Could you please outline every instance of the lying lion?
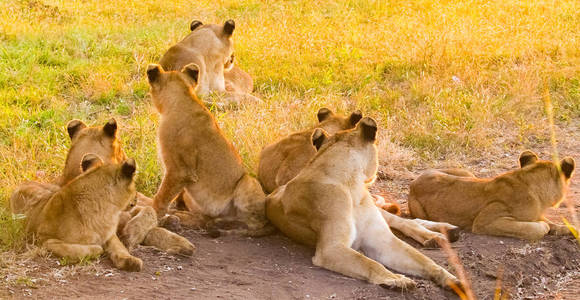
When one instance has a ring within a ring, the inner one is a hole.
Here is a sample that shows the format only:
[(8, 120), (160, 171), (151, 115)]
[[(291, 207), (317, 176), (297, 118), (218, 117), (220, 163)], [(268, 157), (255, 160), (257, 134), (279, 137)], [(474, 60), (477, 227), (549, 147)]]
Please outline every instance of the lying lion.
[(311, 138), (315, 128), (321, 128), (330, 134), (343, 130), (353, 128), (362, 117), (362, 113), (358, 110), (354, 112), (348, 117), (337, 115), (327, 108), (323, 108), (318, 111), (317, 116), (319, 122), (315, 127), (291, 134), (274, 143), (264, 147), (260, 154), (258, 172), (258, 178), (265, 192), (270, 193), (278, 187), (285, 184), (299, 173), (313, 156), (314, 157), (316, 153), (316, 149), (312, 146), (312, 140)]
[(260, 101), (250, 94), (253, 90), (253, 81), (250, 75), (235, 65), (234, 47), (232, 38), (235, 25), (233, 20), (226, 21), (223, 25), (213, 24), (205, 24), (196, 20), (190, 24), (191, 33), (167, 51), (158, 63), (167, 71), (178, 71), (188, 64), (195, 63), (199, 69), (199, 79), (196, 88), (197, 95), (202, 98), (213, 92), (225, 93), (225, 100), (231, 104), (246, 100), (253, 101)]
[[(65, 185), (80, 175), (82, 170), (78, 167), (86, 154), (93, 153), (106, 163), (118, 164), (127, 159), (117, 136), (117, 121), (112, 119), (102, 126), (87, 127), (81, 120), (72, 120), (67, 125), (67, 131), (71, 141), (71, 146), (68, 152), (62, 176), (57, 179), (56, 184), (29, 182), (18, 187), (11, 199), (12, 213), (20, 213), (27, 202), (49, 197)], [(163, 228), (157, 227), (158, 222), (156, 214), (150, 205), (152, 200), (137, 192), (137, 199), (142, 205), (134, 207), (130, 210), (121, 213), (118, 228), (118, 234), (125, 245), (130, 249), (139, 244), (155, 247), (171, 254), (192, 255), (195, 248), (188, 240)]]
[(158, 145), (165, 172), (161, 185), (154, 199), (153, 206), (160, 217), (167, 213), (170, 202), (183, 192), (188, 196), (182, 199), (190, 202), (185, 205), (191, 210), (194, 206), (204, 215), (217, 221), (240, 221), (248, 227), (247, 235), (261, 235), (264, 227), (267, 223), (264, 210), (265, 196), (258, 181), (247, 173), (243, 166), (241, 159), (232, 145), (224, 136), (212, 114), (198, 99), (193, 91), (199, 77), (199, 67), (195, 64), (189, 64), (180, 71), (164, 71), (160, 65), (150, 64), (147, 70), (153, 102), (161, 116), (158, 133)]
[(267, 197), (266, 211), (268, 219), (284, 234), (299, 242), (316, 247), (315, 255), (312, 260), (315, 265), (352, 277), (366, 280), (371, 283), (389, 287), (409, 288), (415, 285), (414, 281), (402, 275), (391, 273), (385, 266), (400, 272), (428, 278), (443, 286), (459, 283), (455, 277), (430, 259), (396, 237), (390, 230), (386, 216), (393, 216), (375, 206), (374, 201), (366, 186), (375, 179), (378, 165), (376, 141), (377, 125), (373, 119), (366, 117), (359, 122), (356, 128), (338, 132), (329, 139), (323, 129), (316, 129), (313, 135), (313, 142), (319, 149), (315, 156), (296, 177), (277, 189)]
[(44, 196), (27, 202), (21, 208), (20, 212), (26, 216), (26, 231), (30, 234), (34, 234), (41, 245), (57, 256), (69, 258), (74, 263), (86, 257), (97, 256), (104, 252), (108, 253), (115, 267), (129, 271), (140, 271), (142, 267), (142, 261), (138, 258), (131, 256), (115, 233), (121, 211), (125, 209), (135, 197), (134, 175), (136, 167), (134, 160), (130, 159), (118, 164), (104, 164), (100, 158), (93, 154), (88, 154), (83, 157), (79, 168), (82, 168), (83, 173), (50, 195), (45, 193)]
[[(362, 113), (358, 110), (353, 112), (347, 117), (335, 114), (329, 108), (322, 108), (317, 112), (318, 124), (312, 128), (291, 134), (274, 143), (264, 147), (260, 154), (258, 172), (258, 177), (265, 192), (270, 193), (278, 187), (285, 184), (299, 173), (316, 154), (316, 150), (312, 144), (312, 135), (316, 128), (323, 128), (328, 134), (333, 134), (339, 131), (354, 128), (358, 122), (362, 117)], [(373, 195), (377, 200), (376, 205), (392, 213), (396, 214), (400, 213), (400, 207), (397, 203), (387, 202), (381, 196)]]
[(531, 240), (537, 240), (548, 234), (562, 235), (571, 233), (566, 226), (553, 224), (543, 217), (545, 210), (550, 207), (558, 206), (564, 198), (574, 170), (575, 162), (571, 157), (566, 157), (558, 165), (551, 161), (539, 160), (537, 155), (530, 151), (525, 151), (520, 156), (519, 160), (521, 168), (500, 175), (494, 178), (477, 178), (465, 170), (433, 170), (425, 172), (411, 183), (408, 203), (411, 216), (419, 218), (450, 223), (472, 231), (474, 233), (513, 237)]

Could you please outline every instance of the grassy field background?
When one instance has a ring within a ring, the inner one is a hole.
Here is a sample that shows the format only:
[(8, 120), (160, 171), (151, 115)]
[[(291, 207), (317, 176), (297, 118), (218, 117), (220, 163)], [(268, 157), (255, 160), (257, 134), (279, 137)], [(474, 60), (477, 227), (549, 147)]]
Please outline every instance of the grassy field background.
[(574, 0), (550, 1), (312, 1), (169, 1), (157, 0), (99, 1), (1, 0), (0, 8), (0, 207), (3, 230), (0, 243), (3, 248), (18, 247), (21, 235), (18, 224), (12, 221), (6, 204), (13, 188), (24, 180), (49, 181), (61, 172), (69, 142), (64, 125), (71, 119), (78, 118), (89, 124), (103, 124), (111, 117), (117, 118), (126, 153), (138, 161), (138, 188), (146, 194), (154, 194), (161, 178), (155, 142), (157, 114), (150, 101), (145, 73), (146, 64), (157, 61), (168, 48), (189, 33), (189, 22), (195, 19), (208, 23), (221, 23), (230, 18), (236, 21), (235, 39), (238, 64), (255, 78), (256, 94), (264, 103), (234, 111), (215, 111), (216, 115), (226, 134), (238, 148), (248, 168), (254, 172), (261, 148), (279, 137), (314, 123), (316, 109), (325, 106), (340, 112), (349, 112), (357, 108), (378, 120), (382, 128), (381, 158), (383, 162), (407, 169), (418, 163), (431, 164), (458, 156), (476, 157), (527, 147), (532, 143), (550, 143), (543, 101), (548, 92), (553, 104), (557, 127), (577, 126), (580, 114), (580, 3)]

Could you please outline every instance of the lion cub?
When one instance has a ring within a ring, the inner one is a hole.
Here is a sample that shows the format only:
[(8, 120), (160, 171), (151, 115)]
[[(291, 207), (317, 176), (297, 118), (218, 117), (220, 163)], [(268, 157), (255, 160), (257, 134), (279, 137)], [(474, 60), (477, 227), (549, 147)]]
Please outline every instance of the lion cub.
[(263, 148), (260, 154), (258, 173), (258, 178), (265, 192), (270, 193), (279, 186), (283, 185), (296, 176), (316, 153), (316, 149), (312, 145), (312, 134), (316, 128), (323, 128), (328, 134), (333, 134), (339, 131), (353, 128), (359, 121), (362, 117), (362, 113), (357, 110), (347, 117), (335, 114), (327, 108), (322, 108), (317, 112), (317, 117), (319, 122), (315, 127), (291, 134), (284, 138)]
[[(117, 123), (115, 119), (111, 119), (102, 126), (89, 127), (83, 122), (79, 120), (72, 120), (67, 125), (67, 131), (71, 141), (71, 146), (68, 152), (62, 176), (57, 179), (56, 184), (29, 182), (21, 185), (13, 194), (11, 200), (12, 213), (20, 213), (29, 201), (33, 202), (48, 197), (57, 192), (60, 188), (80, 175), (82, 170), (78, 167), (81, 163), (82, 158), (89, 153), (93, 153), (106, 163), (117, 164), (127, 159), (117, 136)], [(187, 239), (163, 228), (157, 227), (158, 222), (156, 214), (151, 206), (152, 200), (138, 192), (136, 198), (141, 204), (121, 213), (118, 228), (118, 235), (126, 246), (130, 249), (139, 244), (155, 247), (171, 254), (192, 255), (195, 248)]]
[(540, 160), (536, 154), (530, 151), (525, 151), (520, 156), (519, 160), (521, 168), (500, 175), (494, 178), (475, 178), (471, 173), (461, 170), (433, 170), (425, 172), (411, 183), (408, 203), (410, 212), (413, 217), (450, 223), (470, 230), (474, 233), (513, 237), (537, 241), (547, 234), (569, 234), (570, 232), (565, 226), (553, 224), (543, 218), (543, 214), (547, 208), (559, 205), (564, 198), (574, 170), (575, 162), (571, 157), (564, 158), (558, 165), (551, 161)]
[(134, 271), (140, 271), (142, 267), (142, 261), (138, 258), (131, 256), (115, 234), (121, 211), (125, 209), (135, 197), (134, 177), (136, 166), (134, 160), (130, 159), (118, 164), (104, 164), (100, 158), (93, 154), (88, 154), (83, 157), (79, 167), (84, 172), (50, 196), (27, 202), (23, 210), (27, 220), (26, 231), (31, 234), (35, 234), (42, 247), (48, 249), (56, 256), (69, 258), (74, 261), (78, 261), (84, 257), (101, 255), (104, 251), (108, 253), (115, 267), (123, 270)]
[(190, 25), (191, 33), (167, 51), (158, 63), (167, 71), (178, 71), (190, 63), (195, 63), (199, 69), (199, 78), (196, 90), (198, 96), (203, 97), (213, 92), (225, 92), (227, 101), (238, 102), (245, 99), (259, 102), (259, 99), (249, 94), (253, 91), (253, 81), (250, 75), (235, 65), (234, 47), (232, 38), (236, 23), (232, 20), (226, 21), (223, 25), (213, 24), (205, 24), (195, 19)]
[(241, 159), (232, 145), (224, 136), (210, 111), (201, 103), (193, 92), (198, 79), (199, 71), (197, 64), (189, 64), (180, 71), (164, 71), (160, 65), (150, 64), (147, 70), (153, 102), (161, 116), (158, 133), (158, 144), (165, 173), (160, 188), (155, 196), (153, 205), (159, 216), (165, 215), (172, 200), (184, 190), (187, 194), (187, 199), (193, 199), (194, 203), (189, 203), (188, 207), (198, 206), (201, 213), (211, 218), (227, 221), (241, 221), (248, 226), (249, 234), (255, 234), (267, 224), (264, 209), (265, 196), (259, 183), (245, 171)]
[(404, 273), (430, 278), (443, 287), (459, 281), (455, 277), (430, 259), (396, 237), (390, 230), (381, 210), (375, 206), (374, 201), (366, 186), (375, 179), (378, 166), (376, 139), (377, 125), (373, 119), (367, 117), (362, 119), (354, 129), (337, 132), (334, 136), (328, 138), (322, 129), (317, 129), (313, 137), (313, 144), (320, 149), (315, 156), (296, 177), (277, 189), (267, 197), (266, 212), (269, 219), (278, 229), (291, 238), (299, 242), (316, 247), (316, 252), (312, 260), (315, 265), (352, 277), (389, 287), (409, 288), (415, 285), (414, 281), (402, 275), (391, 273), (385, 266)]

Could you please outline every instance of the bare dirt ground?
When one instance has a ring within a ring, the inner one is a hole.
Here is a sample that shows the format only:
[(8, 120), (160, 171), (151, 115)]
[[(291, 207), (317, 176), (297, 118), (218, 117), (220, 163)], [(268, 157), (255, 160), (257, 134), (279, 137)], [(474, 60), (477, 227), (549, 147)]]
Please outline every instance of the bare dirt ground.
[[(57, 259), (39, 257), (18, 262), (19, 275), (4, 274), (0, 298), (87, 298), (128, 299), (148, 298), (163, 299), (187, 298), (198, 299), (431, 299), (451, 299), (458, 298), (452, 292), (441, 289), (428, 280), (414, 278), (418, 284), (416, 289), (408, 291), (389, 290), (313, 266), (311, 262), (314, 250), (296, 244), (279, 234), (257, 239), (237, 236), (224, 236), (213, 239), (196, 230), (186, 230), (181, 233), (197, 245), (197, 251), (192, 258), (170, 256), (147, 247), (140, 247), (133, 253), (144, 260), (144, 270), (136, 274), (115, 270), (107, 258), (93, 265), (82, 267), (60, 266)], [(577, 299), (580, 294), (580, 247), (572, 237), (566, 238), (549, 236), (536, 243), (501, 237), (480, 236), (464, 232), (458, 241), (452, 244), (470, 277), (474, 292), (478, 299), (493, 299), (497, 283), (514, 299)], [(407, 187), (412, 177), (422, 170), (417, 169), (406, 176), (383, 171), (372, 191), (400, 202), (405, 213)], [(519, 150), (508, 151), (508, 155), (489, 159), (469, 161), (464, 164), (479, 176), (491, 176), (516, 167)], [(580, 158), (577, 126), (563, 134), (570, 144), (558, 146), (561, 154)], [(421, 248), (417, 243), (403, 237), (407, 241), (440, 264), (455, 273), (442, 250)], [(573, 201), (576, 209), (580, 209), (580, 180), (575, 177), (568, 195)], [(561, 216), (571, 217), (568, 209), (564, 207), (549, 210), (548, 218), (561, 223)], [(544, 158), (548, 158), (550, 149), (535, 145), (534, 149)], [(447, 165), (447, 161), (443, 157), (436, 165)]]

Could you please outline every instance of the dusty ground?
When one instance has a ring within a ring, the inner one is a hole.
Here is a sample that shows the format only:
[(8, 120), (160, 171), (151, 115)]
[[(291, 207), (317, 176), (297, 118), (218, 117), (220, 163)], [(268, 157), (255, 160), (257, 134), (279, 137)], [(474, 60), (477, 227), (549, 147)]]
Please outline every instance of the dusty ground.
[[(114, 269), (106, 257), (94, 265), (82, 267), (60, 266), (55, 258), (37, 258), (20, 262), (18, 274), (3, 274), (4, 283), (0, 292), (0, 298), (36, 297), (41, 298), (79, 298), (135, 299), (139, 298), (250, 299), (455, 299), (454, 293), (439, 288), (429, 281), (415, 278), (419, 286), (414, 290), (405, 292), (385, 289), (313, 266), (311, 262), (313, 250), (296, 244), (279, 234), (257, 239), (234, 236), (226, 236), (215, 239), (207, 237), (200, 231), (188, 230), (181, 232), (198, 246), (196, 254), (191, 258), (169, 256), (147, 247), (138, 248), (134, 254), (143, 259), (145, 267), (141, 273), (128, 273)], [(484, 236), (462, 233), (461, 239), (452, 245), (469, 274), (476, 296), (480, 299), (492, 299), (497, 282), (515, 299), (577, 299), (580, 292), (580, 248), (573, 238), (547, 237), (535, 244), (515, 239)], [(396, 176), (383, 171), (373, 191), (399, 201), (406, 211), (406, 188), (412, 177), (421, 170), (417, 169), (412, 174)], [(471, 161), (465, 164), (479, 176), (490, 176), (516, 167), (518, 150), (502, 157), (486, 160)], [(562, 154), (571, 155), (579, 160), (577, 127), (564, 135), (572, 143), (559, 147)], [(446, 254), (438, 249), (422, 249), (416, 242), (405, 239), (440, 264), (454, 272), (447, 262)], [(568, 196), (580, 210), (580, 180), (576, 176)], [(558, 222), (561, 216), (571, 217), (566, 207), (550, 210), (548, 217)], [(550, 149), (539, 147), (534, 148), (545, 159)], [(443, 157), (439, 164), (448, 164)]]

